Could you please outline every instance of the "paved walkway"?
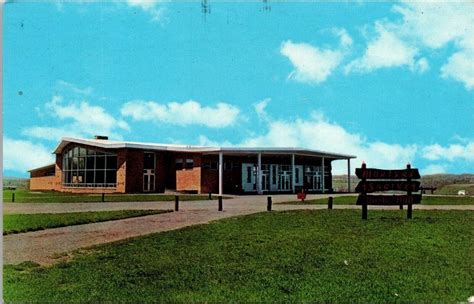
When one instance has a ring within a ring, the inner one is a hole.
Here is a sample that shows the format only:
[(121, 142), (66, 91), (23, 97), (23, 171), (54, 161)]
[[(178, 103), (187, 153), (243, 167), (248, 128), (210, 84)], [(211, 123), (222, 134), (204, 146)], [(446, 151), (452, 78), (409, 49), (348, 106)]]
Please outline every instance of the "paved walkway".
[[(60, 260), (57, 256), (77, 249), (143, 235), (182, 228), (186, 226), (209, 223), (211, 221), (234, 216), (250, 214), (266, 210), (266, 196), (244, 196), (224, 201), (224, 212), (217, 212), (217, 201), (185, 201), (180, 203), (180, 211), (176, 212), (104, 222), (50, 229), (39, 231), (3, 236), (4, 258), (4, 264), (16, 264), (26, 261), (33, 261), (45, 265), (52, 264)], [(174, 208), (174, 202), (141, 202), (139, 203), (100, 203), (34, 204), (4, 204), (4, 212), (9, 213), (31, 213), (93, 211), (104, 210), (137, 209), (170, 209)], [(326, 209), (327, 205), (295, 205), (273, 204), (273, 210), (322, 209)], [(452, 206), (438, 206), (416, 205), (414, 209), (474, 210), (474, 205)], [(294, 195), (273, 196), (273, 202), (283, 202), (295, 199)], [(352, 205), (334, 205), (334, 209), (352, 209), (361, 207)], [(377, 207), (370, 207), (370, 209), (397, 209), (398, 207)], [(329, 195), (317, 195), (313, 197), (323, 198)]]

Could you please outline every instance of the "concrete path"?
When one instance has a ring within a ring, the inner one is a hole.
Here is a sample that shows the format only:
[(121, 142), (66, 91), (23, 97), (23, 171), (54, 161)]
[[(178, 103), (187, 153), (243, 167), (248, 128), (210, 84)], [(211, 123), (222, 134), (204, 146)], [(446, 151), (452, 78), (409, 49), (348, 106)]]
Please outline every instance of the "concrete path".
[[(163, 201), (159, 202), (130, 202), (82, 203), (3, 203), (3, 214), (15, 214), (54, 213), (82, 212), (95, 211), (133, 210), (156, 209), (161, 210), (174, 208), (174, 201)], [(179, 203), (188, 210), (193, 210), (208, 209), (213, 207), (217, 208), (217, 200), (204, 200), (200, 201), (183, 201)], [(234, 205), (238, 203), (251, 201), (258, 203), (266, 203), (267, 196), (253, 195), (249, 196), (236, 196), (231, 199), (224, 199), (224, 205), (230, 204)], [(296, 199), (296, 195), (272, 195), (273, 202), (282, 202), (293, 201)], [(330, 195), (308, 195), (307, 199), (327, 198)], [(331, 196), (353, 196), (357, 196), (354, 194), (334, 194)]]
[[(26, 261), (32, 261), (45, 265), (52, 264), (61, 260), (58, 256), (65, 253), (69, 253), (74, 250), (99, 244), (111, 242), (147, 234), (177, 229), (187, 226), (199, 224), (205, 224), (211, 221), (234, 216), (249, 214), (266, 211), (266, 196), (244, 196), (224, 201), (224, 212), (217, 212), (217, 201), (189, 201), (181, 202), (179, 212), (168, 213), (104, 222), (50, 229), (39, 231), (3, 236), (4, 258), (4, 264), (16, 264)], [(20, 210), (28, 213), (61, 212), (94, 211), (103, 210), (140, 209), (170, 209), (174, 208), (174, 202), (147, 202), (143, 203), (89, 203), (79, 204), (75, 203), (59, 204), (27, 204), (34, 205)], [(274, 204), (273, 209), (278, 211), (285, 210), (314, 209), (326, 209), (327, 205), (296, 205)], [(439, 206), (416, 205), (414, 209), (470, 210), (474, 210), (474, 205), (452, 206), (445, 205)], [(273, 202), (284, 202), (294, 199), (294, 195), (273, 196)], [(360, 209), (360, 206), (348, 205), (334, 205), (334, 209)], [(376, 207), (372, 206), (368, 209), (396, 209), (399, 207)], [(11, 212), (16, 211), (10, 206), (3, 206)], [(323, 198), (329, 195), (317, 195), (313, 197)]]

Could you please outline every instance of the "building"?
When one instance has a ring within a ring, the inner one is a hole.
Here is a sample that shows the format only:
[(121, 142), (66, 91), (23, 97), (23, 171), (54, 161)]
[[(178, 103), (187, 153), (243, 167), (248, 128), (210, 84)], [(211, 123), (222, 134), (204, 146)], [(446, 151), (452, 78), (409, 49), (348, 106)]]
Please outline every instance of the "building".
[(297, 148), (258, 148), (236, 147), (214, 147), (174, 145), (118, 141), (112, 141), (103, 136), (96, 136), (95, 139), (63, 138), (53, 152), (57, 156), (54, 164), (30, 170), (30, 190), (53, 190), (65, 192), (106, 193), (164, 192), (165, 189), (193, 193), (243, 194), (248, 193), (295, 193), (303, 188), (308, 192), (317, 193), (332, 192), (331, 162), (335, 160), (347, 160), (348, 175), (350, 171), (350, 160), (354, 156)]

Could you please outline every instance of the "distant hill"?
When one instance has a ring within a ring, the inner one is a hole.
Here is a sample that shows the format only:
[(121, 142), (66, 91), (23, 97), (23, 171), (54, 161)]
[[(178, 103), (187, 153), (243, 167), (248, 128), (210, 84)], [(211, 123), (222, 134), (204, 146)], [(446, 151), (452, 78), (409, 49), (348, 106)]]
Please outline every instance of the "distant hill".
[[(423, 175), (421, 179), (421, 185), (425, 187), (436, 187), (438, 190), (434, 193), (443, 194), (457, 194), (458, 190), (464, 189), (470, 193), (474, 193), (474, 174), (434, 174), (432, 175)], [(333, 175), (333, 187), (336, 192), (343, 191), (347, 191), (347, 175)], [(351, 191), (354, 191), (355, 187), (359, 180), (356, 176), (351, 176)]]
[(4, 188), (9, 187), (14, 187), (18, 189), (29, 189), (29, 178), (8, 177), (6, 177), (4, 176), (3, 179), (3, 186)]

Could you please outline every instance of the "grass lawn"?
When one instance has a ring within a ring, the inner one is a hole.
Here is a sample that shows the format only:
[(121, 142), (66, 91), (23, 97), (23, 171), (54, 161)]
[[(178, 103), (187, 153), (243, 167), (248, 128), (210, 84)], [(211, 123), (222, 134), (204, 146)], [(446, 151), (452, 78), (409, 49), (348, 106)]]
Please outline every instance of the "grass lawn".
[(4, 235), (8, 234), (40, 230), (51, 228), (105, 221), (155, 214), (168, 212), (170, 211), (156, 210), (121, 210), (119, 211), (84, 212), (72, 213), (44, 214), (7, 214), (3, 216), (3, 233)]
[[(449, 197), (445, 196), (425, 196), (425, 194), (422, 198), (421, 204), (426, 205), (470, 205), (474, 204), (474, 197), (466, 196)], [(340, 197), (334, 197), (333, 202), (334, 205), (355, 205), (357, 200), (357, 196), (342, 196)], [(322, 199), (305, 200), (304, 203), (299, 200), (292, 201), (288, 202), (278, 203), (281, 204), (321, 204), (325, 205), (329, 202), (327, 198), (320, 198)]]
[[(7, 203), (12, 201), (12, 194), (15, 193), (15, 202), (22, 203), (57, 203), (80, 202), (101, 202), (102, 194), (85, 194), (69, 193), (50, 191), (44, 191), (14, 190), (16, 191), (8, 190), (3, 190), (3, 202)], [(151, 201), (174, 201), (176, 195), (154, 194), (105, 194), (105, 202), (128, 202)], [(208, 199), (208, 195), (193, 195), (179, 194), (180, 201), (204, 200)], [(212, 195), (212, 199), (217, 199), (217, 196)]]
[(461, 190), (465, 190), (467, 195), (474, 195), (474, 184), (452, 184), (450, 185), (446, 185), (441, 188), (434, 193), (439, 194), (444, 194), (457, 195), (458, 191)]
[(73, 260), (47, 268), (25, 263), (16, 266), (6, 265), (4, 269), (4, 296), (6, 301), (31, 302), (175, 302), (318, 302), (452, 302), (466, 301), (474, 292), (474, 212), (462, 211), (416, 211), (413, 220), (406, 220), (404, 211), (370, 211), (368, 221), (361, 221), (359, 210), (333, 210), (307, 211), (269, 212), (222, 220), (211, 223), (94, 247), (88, 252), (78, 253)]

